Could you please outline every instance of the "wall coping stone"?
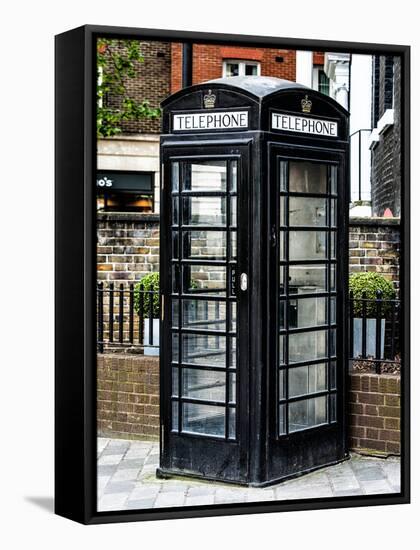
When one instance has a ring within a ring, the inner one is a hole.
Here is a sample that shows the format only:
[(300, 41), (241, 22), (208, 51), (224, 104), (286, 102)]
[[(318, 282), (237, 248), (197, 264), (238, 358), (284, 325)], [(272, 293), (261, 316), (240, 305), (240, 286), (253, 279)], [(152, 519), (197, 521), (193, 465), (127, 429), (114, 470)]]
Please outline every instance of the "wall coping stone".
[(159, 214), (155, 213), (128, 212), (127, 212), (97, 212), (97, 221), (128, 221), (148, 223), (154, 223), (159, 222), (160, 218)]
[(349, 223), (350, 227), (353, 226), (395, 226), (399, 227), (401, 223), (400, 218), (384, 217), (349, 217)]

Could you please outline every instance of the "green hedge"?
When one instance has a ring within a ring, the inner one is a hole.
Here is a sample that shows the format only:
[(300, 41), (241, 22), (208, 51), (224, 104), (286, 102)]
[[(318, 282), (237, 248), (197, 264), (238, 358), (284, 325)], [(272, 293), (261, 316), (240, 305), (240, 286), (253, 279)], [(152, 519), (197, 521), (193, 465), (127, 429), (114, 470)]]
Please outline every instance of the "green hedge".
[(150, 310), (150, 302), (151, 296), (148, 294), (142, 293), (142, 291), (155, 291), (153, 298), (153, 304), (152, 308), (153, 314), (153, 318), (160, 318), (159, 303), (159, 273), (152, 273), (143, 277), (134, 287), (134, 308), (137, 314), (139, 313), (140, 305), (140, 295), (143, 294), (142, 299), (142, 306), (144, 318), (148, 318)]
[[(352, 274), (349, 279), (349, 291), (353, 292), (354, 304), (354, 316), (360, 316), (362, 313), (363, 301), (357, 301), (364, 297), (368, 300), (373, 300), (366, 303), (366, 312), (367, 316), (371, 317), (376, 315), (376, 305), (374, 301), (377, 299), (377, 290), (382, 291), (382, 300), (390, 300), (395, 299), (396, 293), (392, 282), (379, 273), (373, 272), (364, 272), (362, 273)], [(390, 305), (385, 303), (381, 308), (382, 314), (390, 310)]]

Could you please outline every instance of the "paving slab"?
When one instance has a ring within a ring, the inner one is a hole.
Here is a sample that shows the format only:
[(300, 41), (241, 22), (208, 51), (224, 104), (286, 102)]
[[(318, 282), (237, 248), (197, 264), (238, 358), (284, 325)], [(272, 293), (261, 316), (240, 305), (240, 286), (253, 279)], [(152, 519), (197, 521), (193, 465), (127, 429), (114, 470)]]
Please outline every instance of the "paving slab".
[(264, 502), (333, 497), (397, 493), (400, 489), (400, 460), (396, 457), (385, 459), (352, 455), (351, 459), (338, 465), (332, 466), (265, 488), (256, 488), (231, 485), (194, 479), (182, 478), (160, 479), (156, 477), (156, 471), (159, 461), (159, 446), (156, 442), (98, 438), (98, 510), (102, 511), (208, 505), (244, 502)]

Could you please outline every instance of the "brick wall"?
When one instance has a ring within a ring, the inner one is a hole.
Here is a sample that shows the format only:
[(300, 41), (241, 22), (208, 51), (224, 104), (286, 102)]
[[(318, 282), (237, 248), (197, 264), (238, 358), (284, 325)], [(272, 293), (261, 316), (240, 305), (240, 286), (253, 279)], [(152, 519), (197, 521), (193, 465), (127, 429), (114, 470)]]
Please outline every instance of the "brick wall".
[(394, 57), (394, 68), (393, 72), (389, 70), (389, 64), (385, 63), (385, 55), (379, 58), (377, 99), (378, 105), (377, 109), (379, 118), (383, 115), (386, 109), (394, 108), (394, 123), (385, 130), (379, 137), (379, 141), (372, 147), (371, 162), (371, 189), (372, 211), (374, 216), (383, 216), (385, 209), (389, 208), (394, 216), (400, 216), (401, 204), (401, 113), (400, 105), (401, 97), (401, 63), (398, 57)]
[(399, 266), (400, 244), (400, 231), (399, 220), (394, 220), (387, 218), (366, 220), (362, 218), (358, 220), (354, 218), (350, 220), (349, 243), (349, 251), (350, 273), (373, 271), (378, 272), (394, 282), (395, 288), (399, 289)]
[[(232, 46), (207, 45), (203, 44), (194, 44), (193, 49), (193, 84), (197, 84), (213, 79), (222, 77), (223, 59), (229, 59), (258, 61), (261, 65), (261, 76), (272, 76), (294, 81), (296, 77), (296, 55), (294, 51), (270, 48), (252, 48)], [(181, 87), (182, 45), (179, 43), (172, 43), (171, 49), (172, 55), (171, 80), (171, 93), (178, 91)], [(284, 59), (280, 62), (275, 60), (280, 57)]]
[(126, 213), (97, 213), (97, 280), (120, 282), (138, 280), (145, 275), (159, 270), (159, 216), (154, 214)]
[(142, 438), (158, 439), (159, 435), (159, 362), (158, 358), (130, 355), (121, 356), (114, 354), (110, 355), (97, 355), (97, 427), (98, 435), (118, 437), (131, 439)]
[[(140, 41), (140, 48), (144, 61), (134, 63), (138, 75), (134, 78), (127, 78), (125, 82), (128, 95), (137, 101), (142, 101), (147, 100), (152, 108), (156, 108), (160, 106), (161, 101), (170, 94), (171, 64), (171, 44), (168, 42), (150, 41)], [(160, 133), (161, 122), (160, 117), (155, 119), (147, 118), (140, 119), (139, 121), (124, 121), (122, 125), (122, 134), (145, 133)], [(116, 107), (120, 105), (119, 99), (111, 96), (105, 100), (109, 106)], [(115, 47), (120, 51), (124, 49), (124, 40), (120, 40), (119, 45)]]
[(349, 438), (350, 448), (357, 451), (366, 451), (372, 453), (400, 454), (400, 375), (384, 375), (351, 373), (350, 378), (349, 427)]

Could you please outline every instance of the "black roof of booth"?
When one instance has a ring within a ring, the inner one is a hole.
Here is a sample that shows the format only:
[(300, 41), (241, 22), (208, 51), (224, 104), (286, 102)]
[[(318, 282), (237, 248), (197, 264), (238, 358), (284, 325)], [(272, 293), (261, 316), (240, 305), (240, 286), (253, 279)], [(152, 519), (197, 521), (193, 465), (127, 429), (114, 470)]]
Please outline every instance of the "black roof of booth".
[(260, 98), (264, 97), (282, 90), (305, 89), (312, 92), (313, 90), (301, 84), (291, 81), (275, 77), (259, 76), (235, 76), (229, 77), (220, 78), (208, 81), (202, 84), (208, 85), (209, 83), (216, 84), (226, 85), (230, 87), (234, 87), (239, 88)]

